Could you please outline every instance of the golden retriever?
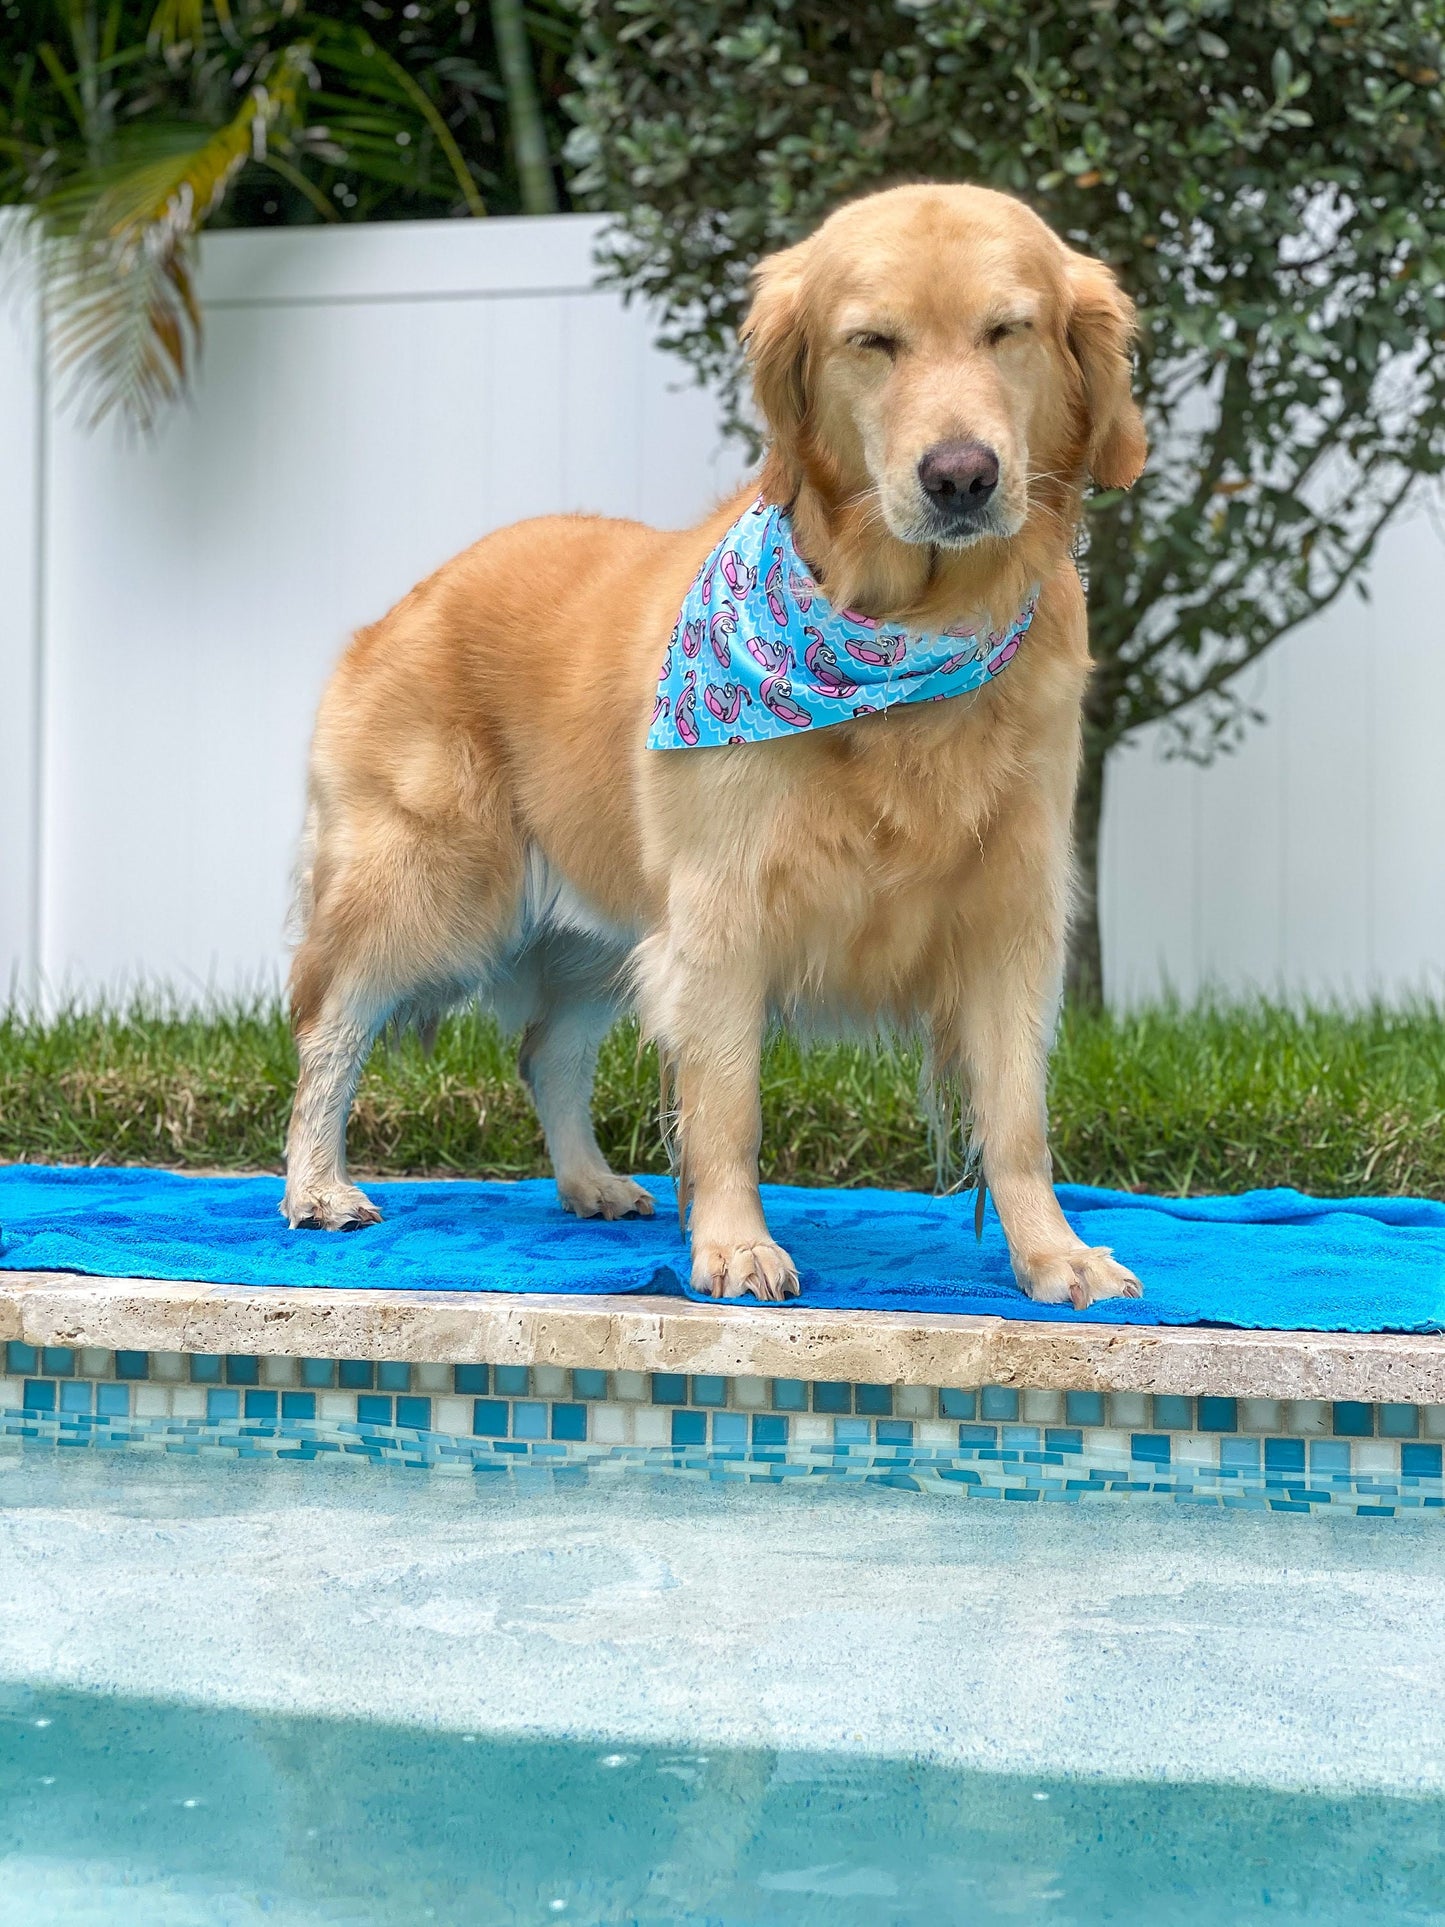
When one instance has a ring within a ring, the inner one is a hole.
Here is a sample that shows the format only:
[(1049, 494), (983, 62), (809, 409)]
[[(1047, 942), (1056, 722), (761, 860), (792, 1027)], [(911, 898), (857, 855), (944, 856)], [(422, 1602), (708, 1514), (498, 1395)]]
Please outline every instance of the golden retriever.
[(601, 1157), (589, 1114), (598, 1043), (629, 999), (671, 1073), (680, 1212), (689, 1210), (693, 1284), (708, 1295), (780, 1300), (799, 1290), (793, 1260), (770, 1238), (759, 1198), (760, 1052), (773, 1017), (921, 1033), (934, 1077), (958, 1088), (1021, 1289), (1037, 1300), (1076, 1305), (1141, 1289), (1130, 1272), (1074, 1235), (1055, 1198), (1046, 1135), (1045, 1069), (1064, 956), (1081, 706), (1088, 670), (1085, 600), (1071, 554), (1085, 485), (1129, 486), (1143, 469), (1146, 437), (1130, 389), (1133, 307), (1104, 266), (1069, 249), (1021, 202), (977, 187), (916, 185), (861, 198), (758, 268), (744, 338), (769, 446), (759, 485), (766, 501), (790, 505), (797, 549), (833, 607), (935, 631), (969, 620), (1004, 627), (1041, 584), (1036, 616), (1006, 674), (968, 695), (901, 706), (788, 739), (682, 750), (645, 747), (667, 643), (699, 566), (759, 490), (757, 483), (685, 533), (583, 515), (536, 519), (495, 532), (436, 572), (351, 643), (326, 691), (315, 732), (290, 1005), (301, 1064), (287, 1150), (286, 1218), (295, 1227), (351, 1229), (380, 1215), (345, 1175), (346, 1119), (365, 1053), (387, 1019), (426, 1019), (479, 989), (523, 1035), (521, 1056), (565, 1207), (585, 1217), (651, 1212), (651, 1198)]

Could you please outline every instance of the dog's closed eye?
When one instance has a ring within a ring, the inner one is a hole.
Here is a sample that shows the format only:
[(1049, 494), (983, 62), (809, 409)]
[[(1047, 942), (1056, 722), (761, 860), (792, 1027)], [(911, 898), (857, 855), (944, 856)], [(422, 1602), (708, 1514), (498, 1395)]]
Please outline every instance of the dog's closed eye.
[(865, 352), (876, 352), (884, 354), (890, 359), (895, 358), (901, 345), (897, 337), (884, 332), (867, 330), (853, 332), (848, 338), (849, 345)]
[(1028, 332), (1032, 326), (1031, 321), (1024, 317), (997, 320), (990, 324), (985, 332), (984, 338), (987, 345), (995, 346)]

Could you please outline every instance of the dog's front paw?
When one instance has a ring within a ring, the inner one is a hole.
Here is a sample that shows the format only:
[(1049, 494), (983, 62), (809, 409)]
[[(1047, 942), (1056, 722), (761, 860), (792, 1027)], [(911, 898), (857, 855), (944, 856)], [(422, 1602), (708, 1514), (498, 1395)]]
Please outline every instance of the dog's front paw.
[(1081, 1244), (1073, 1248), (1015, 1257), (1013, 1269), (1022, 1290), (1034, 1301), (1047, 1304), (1069, 1304), (1081, 1311), (1097, 1300), (1113, 1297), (1140, 1297), (1143, 1289), (1138, 1277), (1114, 1260), (1109, 1248), (1090, 1248)]
[(734, 1298), (749, 1294), (763, 1302), (779, 1302), (799, 1294), (800, 1287), (796, 1269), (786, 1251), (770, 1241), (763, 1239), (731, 1245), (714, 1242), (694, 1243), (692, 1286), (698, 1293), (717, 1298)]
[(350, 1231), (381, 1222), (383, 1214), (359, 1188), (348, 1184), (288, 1190), (280, 1208), (291, 1229)]
[(582, 1219), (597, 1217), (611, 1221), (627, 1216), (652, 1217), (655, 1210), (655, 1201), (650, 1193), (631, 1179), (604, 1170), (557, 1180), (557, 1187), (562, 1208)]

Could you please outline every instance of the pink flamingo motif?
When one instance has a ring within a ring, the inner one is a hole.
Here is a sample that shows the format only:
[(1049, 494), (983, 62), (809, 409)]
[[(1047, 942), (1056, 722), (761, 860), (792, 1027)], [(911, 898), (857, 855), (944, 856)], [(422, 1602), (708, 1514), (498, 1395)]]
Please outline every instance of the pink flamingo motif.
[(741, 735), (734, 734), (728, 737), (728, 743), (732, 745), (740, 745), (745, 743), (747, 739)]
[(978, 659), (975, 650), (968, 650), (959, 652), (935, 667), (922, 666), (901, 672), (899, 680), (917, 679), (937, 675), (949, 675), (955, 673), (965, 665)]
[(775, 555), (764, 581), (765, 596), (772, 618), (781, 626), (785, 626), (788, 619), (787, 605), (783, 592), (783, 575), (781, 553)]
[(840, 613), (840, 619), (856, 627), (860, 627), (870, 630), (876, 630), (878, 623), (877, 619), (869, 617), (859, 612), (849, 610), (845, 610)]
[(761, 636), (753, 636), (746, 641), (747, 651), (760, 666), (770, 673), (776, 673), (791, 665), (791, 653), (781, 644)]
[(670, 713), (670, 698), (664, 693), (660, 693), (656, 700), (652, 720), (653, 726)]
[(724, 604), (711, 619), (709, 626), (709, 635), (712, 648), (719, 664), (725, 672), (730, 666), (731, 658), (731, 640), (737, 626), (737, 615), (730, 605)]
[(722, 554), (719, 566), (722, 574), (734, 596), (741, 600), (751, 591), (757, 580), (755, 569), (744, 563), (735, 551), (727, 550)]
[(727, 725), (733, 724), (737, 719), (743, 704), (750, 701), (747, 691), (739, 684), (727, 683), (720, 685), (708, 683), (704, 691), (704, 699), (708, 708), (717, 720)]
[(951, 657), (939, 666), (937, 673), (941, 675), (950, 675), (955, 673), (972, 661), (976, 660), (976, 652), (972, 650), (965, 650)]
[(1020, 638), (1015, 635), (994, 655), (988, 661), (986, 674), (990, 678), (997, 674), (1013, 657), (1018, 651)]
[[(791, 683), (785, 673), (777, 672), (763, 679), (759, 692), (761, 700), (771, 713), (790, 726), (796, 728), (808, 728), (813, 720), (811, 713), (793, 700)], [(790, 651), (785, 668), (792, 667)]]
[(877, 706), (864, 704), (854, 706), (852, 713), (854, 717), (860, 717), (868, 714), (879, 713)]
[(868, 665), (892, 668), (903, 659), (906, 652), (906, 640), (903, 634), (896, 633), (891, 635), (879, 635), (872, 639), (848, 639), (845, 644), (846, 651), (857, 660)]
[(684, 625), (681, 636), (681, 646), (685, 657), (689, 660), (694, 660), (698, 655), (701, 647), (703, 636), (702, 624), (700, 620), (692, 620)]
[(856, 694), (858, 686), (847, 681), (840, 669), (834, 652), (818, 630), (809, 626), (804, 631), (805, 636), (812, 638), (804, 654), (804, 661), (813, 676), (815, 689), (820, 694), (844, 700)]
[(695, 717), (696, 686), (696, 670), (688, 670), (684, 678), (684, 687), (678, 694), (674, 715), (674, 724), (678, 734), (686, 746), (696, 746), (699, 740), (699, 733)]
[(817, 592), (815, 583), (806, 574), (794, 571), (789, 574), (788, 586), (798, 609), (805, 615), (810, 612), (813, 600)]

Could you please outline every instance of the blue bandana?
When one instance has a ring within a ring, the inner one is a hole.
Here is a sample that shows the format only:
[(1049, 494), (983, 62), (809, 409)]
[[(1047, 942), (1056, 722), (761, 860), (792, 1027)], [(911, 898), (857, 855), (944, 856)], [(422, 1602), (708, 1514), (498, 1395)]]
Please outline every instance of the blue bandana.
[(979, 632), (961, 627), (932, 634), (916, 634), (828, 604), (797, 552), (787, 510), (759, 499), (738, 518), (708, 556), (684, 600), (662, 669), (647, 747), (662, 749), (741, 743), (784, 737), (888, 709), (899, 704), (941, 700), (977, 689), (997, 675), (1016, 652), (1036, 610), (1037, 588), (1008, 629)]

